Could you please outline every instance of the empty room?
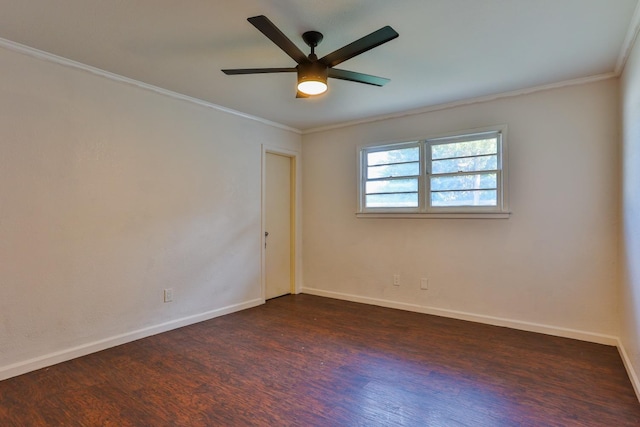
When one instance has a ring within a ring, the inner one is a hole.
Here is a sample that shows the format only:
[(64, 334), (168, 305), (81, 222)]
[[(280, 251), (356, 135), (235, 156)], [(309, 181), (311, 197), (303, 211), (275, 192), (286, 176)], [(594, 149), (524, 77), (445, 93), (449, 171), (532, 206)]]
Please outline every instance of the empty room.
[(640, 426), (640, 12), (639, 0), (335, 0), (190, 0), (186, 1), (0, 0), (0, 426)]

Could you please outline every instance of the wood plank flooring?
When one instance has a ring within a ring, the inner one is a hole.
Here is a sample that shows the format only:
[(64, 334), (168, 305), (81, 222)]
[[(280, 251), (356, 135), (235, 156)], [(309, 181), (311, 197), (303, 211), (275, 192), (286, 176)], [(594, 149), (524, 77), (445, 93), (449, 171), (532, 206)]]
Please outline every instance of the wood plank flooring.
[(306, 295), (294, 295), (270, 300), (265, 305), (130, 343), (11, 379), (0, 382), (0, 426), (459, 426), (640, 426), (640, 407), (616, 348), (579, 341)]

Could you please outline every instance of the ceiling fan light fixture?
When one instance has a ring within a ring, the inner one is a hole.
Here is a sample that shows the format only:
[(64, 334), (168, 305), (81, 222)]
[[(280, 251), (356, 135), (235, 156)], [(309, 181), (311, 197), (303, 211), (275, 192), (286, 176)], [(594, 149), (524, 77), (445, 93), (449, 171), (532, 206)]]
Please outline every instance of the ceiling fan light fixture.
[(301, 93), (312, 96), (315, 95), (319, 95), (327, 91), (328, 85), (327, 86), (328, 71), (327, 67), (315, 62), (298, 64), (298, 81), (297, 88)]
[(297, 87), (299, 91), (307, 95), (318, 95), (324, 93), (327, 89), (327, 85), (325, 82), (313, 80), (308, 80), (306, 81), (299, 82)]

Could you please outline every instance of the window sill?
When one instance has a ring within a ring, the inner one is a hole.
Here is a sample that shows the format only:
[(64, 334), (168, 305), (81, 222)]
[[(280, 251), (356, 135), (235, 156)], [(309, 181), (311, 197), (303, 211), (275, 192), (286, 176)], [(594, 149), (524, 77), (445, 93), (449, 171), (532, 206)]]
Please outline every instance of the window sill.
[(384, 218), (407, 219), (508, 219), (512, 212), (439, 212), (421, 213), (399, 212), (389, 213), (391, 212), (368, 212), (364, 213), (360, 212), (355, 214), (357, 218), (371, 218), (375, 219)]

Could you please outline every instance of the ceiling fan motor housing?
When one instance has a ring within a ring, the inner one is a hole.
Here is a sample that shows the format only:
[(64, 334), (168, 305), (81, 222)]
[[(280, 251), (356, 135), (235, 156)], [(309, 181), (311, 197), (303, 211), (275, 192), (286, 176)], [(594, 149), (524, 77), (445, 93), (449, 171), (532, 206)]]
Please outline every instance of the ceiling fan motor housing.
[(325, 65), (317, 61), (302, 63), (297, 65), (298, 75), (298, 82), (300, 83), (304, 81), (322, 81), (325, 83), (327, 82), (328, 74), (328, 67)]

